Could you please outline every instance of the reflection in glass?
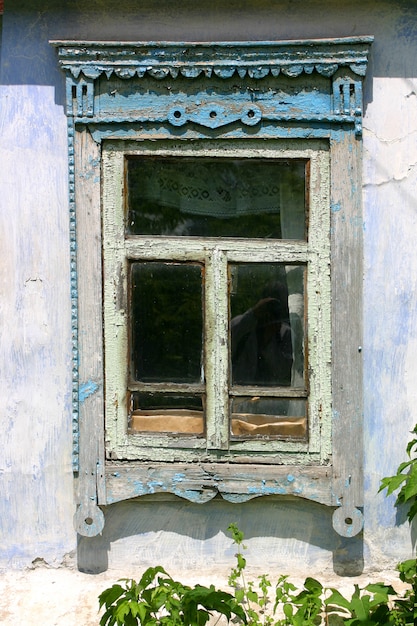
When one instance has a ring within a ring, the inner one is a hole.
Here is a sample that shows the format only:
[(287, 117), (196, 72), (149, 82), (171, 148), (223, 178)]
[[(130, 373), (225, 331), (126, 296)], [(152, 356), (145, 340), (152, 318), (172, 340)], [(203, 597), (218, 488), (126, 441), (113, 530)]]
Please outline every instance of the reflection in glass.
[(266, 397), (241, 397), (231, 399), (231, 434), (237, 436), (249, 436), (306, 438), (306, 399), (285, 399)]
[[(303, 267), (268, 263), (230, 265), (230, 322), (231, 344), (231, 377), (233, 385), (289, 386), (304, 387), (304, 325), (303, 304), (304, 300)], [(297, 303), (297, 307), (290, 304)]]
[(133, 262), (131, 268), (131, 375), (134, 380), (153, 382), (200, 382), (202, 375), (202, 335), (203, 331), (202, 298), (202, 267), (198, 264), (154, 262)]
[(130, 420), (130, 428), (135, 431), (142, 432), (157, 432), (204, 435), (203, 403), (201, 395), (157, 393), (153, 394), (134, 392), (130, 395), (132, 408)]
[(126, 229), (128, 235), (153, 235), (176, 236), (267, 238), (304, 239), (306, 230), (305, 197), (306, 162), (301, 160), (222, 159), (155, 157), (128, 158), (126, 163), (128, 192)]

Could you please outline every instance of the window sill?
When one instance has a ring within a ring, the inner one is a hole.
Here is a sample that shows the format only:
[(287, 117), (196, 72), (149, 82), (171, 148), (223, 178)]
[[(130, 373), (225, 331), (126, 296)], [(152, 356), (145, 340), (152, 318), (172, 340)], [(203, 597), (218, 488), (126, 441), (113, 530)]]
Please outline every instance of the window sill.
[(172, 494), (196, 503), (204, 503), (218, 495), (230, 502), (245, 502), (253, 498), (265, 495), (291, 495), (305, 498), (326, 505), (332, 505), (332, 499), (329, 487), (330, 466), (318, 466), (300, 467), (285, 465), (280, 466), (262, 465), (251, 465), (235, 463), (220, 464), (208, 463), (190, 463), (186, 464), (170, 463), (163, 464), (128, 462), (108, 462), (106, 464), (106, 499), (98, 504), (107, 505), (130, 498), (154, 494)]

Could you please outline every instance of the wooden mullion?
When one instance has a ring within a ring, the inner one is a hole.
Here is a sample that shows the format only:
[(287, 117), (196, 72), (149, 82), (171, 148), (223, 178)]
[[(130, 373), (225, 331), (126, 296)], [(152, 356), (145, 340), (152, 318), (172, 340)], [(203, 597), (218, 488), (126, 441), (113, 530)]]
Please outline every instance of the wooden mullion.
[(228, 307), (227, 256), (221, 248), (215, 248), (208, 256), (206, 268), (205, 329), (205, 367), (207, 391), (206, 400), (206, 417), (207, 449), (227, 450), (229, 445), (228, 372), (229, 367), (228, 336)]
[(283, 398), (308, 398), (308, 393), (306, 389), (302, 389), (283, 387), (266, 387), (244, 386), (234, 386), (229, 391), (230, 395), (235, 397), (252, 396)]
[(206, 387), (202, 384), (171, 383), (154, 383), (132, 382), (128, 382), (128, 390), (136, 392), (159, 393), (167, 392), (168, 393), (204, 393)]

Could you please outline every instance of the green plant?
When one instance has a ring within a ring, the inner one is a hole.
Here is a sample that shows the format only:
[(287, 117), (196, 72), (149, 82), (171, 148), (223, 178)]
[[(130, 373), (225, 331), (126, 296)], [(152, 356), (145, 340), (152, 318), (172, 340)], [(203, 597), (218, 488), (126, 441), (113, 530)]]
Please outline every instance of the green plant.
[[(100, 621), (101, 626), (204, 626), (212, 616), (217, 616), (217, 622), (223, 616), (229, 621), (250, 626), (371, 626), (409, 626), (417, 624), (417, 562), (415, 558), (401, 562), (398, 566), (400, 580), (410, 587), (399, 597), (392, 586), (382, 583), (370, 584), (362, 588), (355, 584), (351, 598), (346, 598), (335, 588), (327, 588), (314, 578), (306, 578), (300, 590), (284, 576), (280, 576), (274, 588), (268, 576), (264, 574), (258, 577), (256, 582), (245, 579), (246, 560), (243, 554), (245, 549), (243, 533), (234, 522), (228, 529), (237, 548), (235, 565), (231, 570), (228, 581), (234, 595), (217, 589), (213, 586), (207, 587), (197, 585), (190, 587), (172, 579), (161, 566), (147, 569), (138, 583), (128, 578), (102, 592), (99, 597), (100, 608), (104, 607), (105, 611)], [(379, 492), (387, 488), (387, 496), (399, 489), (396, 505), (408, 505), (408, 518), (410, 523), (417, 514), (417, 457), (411, 456), (417, 452), (417, 424), (411, 432), (416, 436), (407, 446), (408, 460), (399, 466), (396, 475), (382, 479)]]
[(391, 586), (382, 583), (370, 584), (362, 588), (355, 584), (351, 598), (346, 598), (337, 589), (324, 587), (317, 579), (307, 577), (301, 590), (288, 580), (288, 576), (280, 576), (274, 589), (268, 577), (264, 574), (258, 577), (256, 582), (247, 580), (245, 575), (246, 561), (242, 551), (246, 549), (243, 533), (236, 524), (230, 524), (228, 529), (237, 548), (236, 566), (232, 568), (228, 581), (235, 595), (217, 589), (213, 586), (207, 587), (197, 585), (190, 587), (172, 579), (161, 566), (147, 569), (138, 583), (128, 578), (102, 592), (99, 597), (100, 607), (104, 606), (105, 611), (100, 621), (101, 626), (204, 626), (212, 616), (225, 617), (227, 621), (252, 626), (340, 626), (408, 626), (416, 624), (416, 600), (417, 576), (415, 560), (405, 561), (398, 566), (401, 581), (409, 584), (411, 588), (399, 597)]
[(417, 457), (411, 455), (417, 453), (417, 423), (411, 432), (416, 436), (408, 444), (406, 450), (408, 456), (408, 460), (400, 464), (395, 475), (383, 478), (378, 492), (387, 489), (387, 495), (389, 495), (398, 489), (400, 489), (397, 495), (395, 506), (408, 505), (408, 511), (407, 516), (410, 523), (417, 514)]
[[(408, 506), (407, 517), (410, 524), (417, 515), (417, 423), (411, 432), (414, 436), (407, 445), (406, 452), (409, 460), (402, 462), (398, 467), (395, 475), (382, 478), (379, 492), (387, 489), (387, 496), (399, 490), (396, 497), (395, 506)], [(417, 624), (417, 559), (413, 558), (399, 563), (398, 568), (400, 580), (409, 584), (411, 588), (404, 597), (398, 600), (398, 606), (407, 621), (406, 624)]]
[(272, 602), (268, 595), (272, 586), (268, 578), (264, 575), (258, 577), (258, 582), (246, 581), (245, 575), (246, 561), (242, 552), (246, 547), (243, 542), (244, 538), (243, 532), (234, 524), (230, 524), (228, 528), (237, 547), (237, 562), (229, 577), (229, 584), (235, 591), (235, 597), (242, 605), (248, 618), (247, 626), (318, 626), (322, 624), (345, 624), (349, 626), (378, 626), (392, 624), (409, 624), (404, 617), (409, 603), (407, 597), (402, 598), (397, 606), (395, 601), (396, 591), (389, 585), (382, 583), (370, 584), (363, 588), (356, 585), (350, 599), (346, 598), (336, 589), (324, 587), (318, 580), (310, 577), (306, 578), (301, 590), (288, 580), (288, 576), (280, 576), (275, 587), (275, 597)]
[(229, 622), (232, 615), (240, 618), (241, 622), (246, 623), (246, 617), (242, 608), (231, 594), (217, 589), (213, 586), (208, 587), (197, 585), (190, 587), (174, 580), (160, 565), (146, 570), (139, 582), (129, 579), (123, 580), (102, 592), (99, 597), (100, 607), (105, 606), (105, 611), (100, 621), (100, 626), (135, 626), (139, 625), (156, 626), (204, 626), (212, 614), (224, 615)]

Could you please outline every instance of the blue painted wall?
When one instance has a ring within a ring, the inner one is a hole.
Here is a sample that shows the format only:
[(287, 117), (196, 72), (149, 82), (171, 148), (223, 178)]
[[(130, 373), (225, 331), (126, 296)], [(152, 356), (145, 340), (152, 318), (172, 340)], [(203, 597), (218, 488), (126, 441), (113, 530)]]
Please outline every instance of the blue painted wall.
[[(237, 521), (248, 537), (249, 560), (261, 570), (268, 561), (270, 570), (333, 571), (339, 575), (394, 566), (396, 561), (411, 554), (412, 540), (408, 526), (392, 506), (393, 500), (376, 493), (382, 476), (392, 473), (403, 457), (408, 433), (417, 420), (417, 387), (413, 378), (417, 369), (416, 256), (417, 70), (417, 10), (414, 2), (358, 1), (341, 3), (332, 1), (214, 0), (210, 3), (134, 0), (70, 2), (7, 0), (3, 24), (0, 76), (0, 230), (2, 257), (0, 268), (0, 411), (3, 427), (0, 434), (0, 568), (25, 567), (38, 557), (59, 565), (68, 553), (76, 550), (80, 569), (98, 571), (127, 564), (141, 568), (159, 561), (172, 571), (200, 571), (204, 564), (208, 573), (220, 574), (230, 566), (232, 551), (224, 530), (231, 521)], [(375, 35), (365, 93), (363, 198), (365, 219), (364, 270), (365, 512), (365, 535), (347, 541), (337, 536), (331, 528), (331, 511), (316, 504), (301, 501), (259, 499), (240, 506), (218, 501), (195, 506), (182, 500), (129, 502), (107, 507), (103, 536), (78, 542), (71, 523), (74, 510), (71, 464), (71, 367), (66, 120), (63, 107), (63, 77), (49, 39), (182, 40), (243, 40), (329, 37)]]

